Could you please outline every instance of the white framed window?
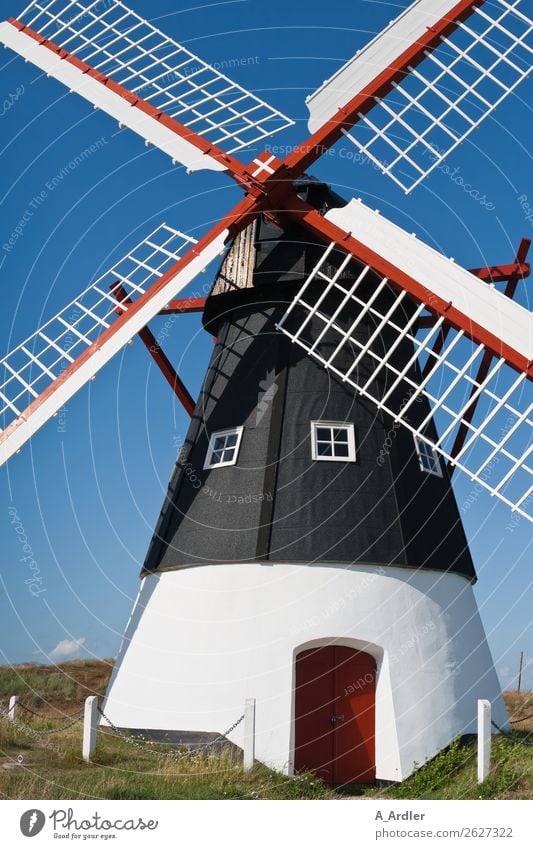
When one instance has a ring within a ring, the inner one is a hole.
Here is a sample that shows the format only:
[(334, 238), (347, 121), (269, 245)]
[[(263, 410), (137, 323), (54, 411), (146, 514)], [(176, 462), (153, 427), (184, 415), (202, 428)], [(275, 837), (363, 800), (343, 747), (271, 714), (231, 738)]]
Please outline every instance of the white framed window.
[(322, 461), (355, 462), (356, 458), (355, 438), (354, 425), (336, 422), (320, 421), (311, 421), (312, 459)]
[(439, 477), (443, 477), (440, 459), (437, 451), (430, 445), (415, 434), (414, 437), (414, 441), (419, 460), (421, 470), (425, 472)]
[(204, 469), (226, 466), (232, 465), (236, 463), (243, 431), (243, 426), (233, 428), (215, 432), (210, 437), (208, 449), (204, 465)]

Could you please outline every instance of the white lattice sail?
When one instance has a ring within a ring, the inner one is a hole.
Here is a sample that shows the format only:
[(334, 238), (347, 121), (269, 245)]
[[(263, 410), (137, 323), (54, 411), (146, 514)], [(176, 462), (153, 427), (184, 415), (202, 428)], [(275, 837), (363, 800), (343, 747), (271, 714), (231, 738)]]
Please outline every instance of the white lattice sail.
[[(63, 59), (10, 22), (0, 23), (0, 41), (97, 106), (190, 169), (205, 168), (223, 171), (224, 165), (193, 145), (193, 134), (221, 147), (228, 153), (252, 145), (290, 125), (293, 121), (210, 66), (117, 0), (34, 0), (21, 13), (20, 22), (114, 82), (153, 108), (151, 115), (136, 106), (135, 97), (126, 99), (106, 84), (83, 73), (83, 68)], [(188, 129), (189, 135), (182, 136), (160, 119), (160, 115), (168, 116)]]
[[(351, 284), (346, 282), (345, 268), (353, 259), (349, 256), (339, 265), (330, 266), (335, 243), (329, 245), (279, 324), (279, 329), (338, 378), (349, 385), (450, 462), (521, 515), (533, 520), (533, 464), (531, 439), (533, 419), (533, 389), (526, 373), (511, 368), (503, 356), (494, 356), (486, 376), (478, 381), (478, 370), (487, 350), (484, 344), (472, 341), (467, 332), (451, 328), (443, 315), (436, 316), (432, 326), (420, 326), (435, 297), (448, 293), (450, 305), (459, 303), (463, 312), (478, 324), (480, 320), (531, 357), (533, 330), (530, 312), (360, 203), (354, 201), (345, 208), (331, 211), (325, 216), (344, 229), (356, 233), (372, 250), (379, 243), (383, 256), (427, 286), (425, 300), (415, 301), (407, 291), (360, 262)], [(452, 452), (459, 427), (467, 427), (467, 436), (458, 454)], [(416, 403), (422, 395), (429, 401), (431, 413), (421, 418)], [(327, 333), (332, 344), (325, 359), (319, 343)], [(348, 368), (344, 365), (347, 346), (354, 356)], [(473, 402), (478, 401), (474, 419), (470, 421), (469, 413)], [(400, 367), (397, 354), (401, 345), (404, 352)], [(366, 338), (360, 328), (371, 326)], [(437, 438), (430, 420), (437, 426)], [(321, 328), (317, 337), (316, 322)], [(410, 353), (405, 359), (406, 344)]]
[[(526, 13), (526, 4), (519, 0), (492, 0), (472, 4), (471, 14), (446, 36), (441, 36), (435, 49), (424, 50), (420, 61), (407, 66), (405, 75), (393, 82), (391, 91), (382, 97), (373, 96), (374, 106), (366, 114), (360, 113), (354, 128), (344, 136), (408, 193), (442, 163), (445, 158), (467, 138), (528, 75), (531, 69), (533, 51), (532, 22)], [(432, 24), (449, 14), (457, 4), (456, 0), (418, 0), (309, 98), (308, 105), (311, 115), (309, 126), (314, 131), (338, 109), (366, 87), (405, 50), (416, 42)]]
[[(195, 250), (196, 240), (163, 223), (65, 307), (0, 361), (0, 466), (11, 456), (126, 344), (180, 291), (223, 250), (228, 233), (225, 229), (200, 250)], [(196, 253), (186, 265), (182, 261), (192, 250)]]

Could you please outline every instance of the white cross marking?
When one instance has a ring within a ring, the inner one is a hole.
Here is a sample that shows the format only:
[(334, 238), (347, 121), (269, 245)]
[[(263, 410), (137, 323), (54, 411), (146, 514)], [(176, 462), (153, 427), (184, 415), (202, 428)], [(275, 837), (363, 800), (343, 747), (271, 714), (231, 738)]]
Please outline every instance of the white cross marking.
[(263, 170), (269, 174), (274, 174), (275, 169), (270, 167), (270, 163), (276, 159), (275, 155), (272, 155), (264, 162), (257, 158), (253, 160), (254, 165), (255, 164), (259, 166), (252, 174), (253, 177), (257, 177)]

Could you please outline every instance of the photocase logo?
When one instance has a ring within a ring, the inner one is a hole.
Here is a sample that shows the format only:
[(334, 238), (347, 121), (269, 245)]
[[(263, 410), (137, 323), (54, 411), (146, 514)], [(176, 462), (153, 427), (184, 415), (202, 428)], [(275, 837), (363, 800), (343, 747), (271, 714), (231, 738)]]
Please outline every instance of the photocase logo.
[(279, 388), (276, 382), (276, 376), (273, 369), (266, 373), (265, 378), (259, 382), (260, 391), (258, 397), (258, 401), (256, 411), (256, 425), (258, 425), (267, 411), (275, 396)]
[(20, 828), (23, 835), (27, 837), (33, 837), (40, 833), (44, 826), (46, 821), (45, 813), (37, 809), (31, 809), (22, 814), (20, 821)]

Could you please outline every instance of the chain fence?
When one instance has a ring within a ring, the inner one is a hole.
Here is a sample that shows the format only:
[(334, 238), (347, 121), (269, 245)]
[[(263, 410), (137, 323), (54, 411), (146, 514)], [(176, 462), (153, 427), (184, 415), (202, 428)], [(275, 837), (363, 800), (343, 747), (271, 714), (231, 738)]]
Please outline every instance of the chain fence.
[[(113, 734), (117, 736), (129, 744), (147, 753), (172, 759), (178, 759), (206, 751), (218, 743), (227, 742), (228, 735), (244, 720), (245, 714), (241, 715), (226, 731), (207, 743), (197, 746), (184, 749), (168, 751), (160, 751), (147, 746), (145, 742), (138, 738), (131, 736), (113, 724), (99, 707), (98, 712), (102, 718), (106, 721), (112, 730)], [(164, 742), (159, 745), (169, 745)]]
[(517, 724), (527, 720), (533, 718), (533, 713), (530, 714), (522, 717), (513, 718), (515, 717), (509, 719), (512, 724)]
[[(14, 716), (10, 716), (10, 711), (0, 707), (0, 714), (12, 725), (24, 733), (36, 736), (44, 736), (62, 732), (68, 729), (79, 722), (81, 722), (84, 711), (82, 710), (76, 714), (74, 719), (71, 720), (66, 724), (57, 728), (47, 729), (40, 729), (32, 728), (18, 721)], [(38, 714), (34, 714), (38, 717), (49, 719)]]
[(27, 706), (23, 703), (19, 701), (18, 703), (17, 701), (17, 708), (21, 708), (28, 713), (37, 717), (42, 717), (42, 715), (35, 711), (31, 708)]
[[(51, 718), (44, 714), (37, 712), (19, 700), (16, 705), (17, 708), (21, 708), (32, 715), (47, 721)], [(70, 717), (79, 716), (84, 710), (84, 708), (71, 714), (66, 714), (65, 712), (55, 709), (60, 713), (62, 717)]]
[[(509, 732), (500, 727), (494, 720), (490, 720), (492, 725), (500, 734), (508, 739), (512, 742), (518, 744), (526, 746), (533, 746), (533, 740), (529, 739), (533, 734), (531, 731), (526, 734), (526, 737), (517, 737), (517, 732), (513, 731)], [(520, 720), (513, 720), (515, 723), (523, 720), (530, 717), (525, 717)]]
[[(227, 742), (228, 735), (244, 720), (245, 714), (241, 715), (226, 731), (207, 743), (193, 747), (189, 746), (185, 749), (166, 751), (160, 751), (146, 745), (145, 741), (128, 734), (116, 726), (106, 715), (98, 706), (97, 711), (111, 729), (111, 733), (100, 726), (97, 731), (111, 734), (144, 752), (161, 757), (176, 759), (207, 751), (218, 743)], [(72, 727), (83, 720), (84, 708), (72, 715), (72, 719), (67, 723), (59, 727), (42, 729), (32, 728), (20, 722), (6, 709), (0, 706), (0, 715), (21, 732), (38, 737), (60, 733)], [(19, 702), (16, 707), (21, 707), (36, 717), (49, 721), (49, 717), (38, 713)], [(170, 744), (162, 743), (160, 745), (168, 746)]]

